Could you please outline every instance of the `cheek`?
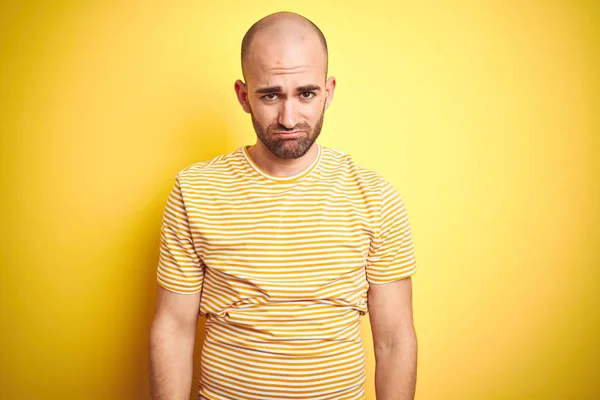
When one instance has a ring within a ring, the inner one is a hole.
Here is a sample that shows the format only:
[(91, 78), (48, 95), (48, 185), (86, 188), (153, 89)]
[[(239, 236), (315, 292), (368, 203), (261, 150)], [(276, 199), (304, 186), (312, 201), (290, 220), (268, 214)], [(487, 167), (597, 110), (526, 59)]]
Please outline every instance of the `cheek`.
[(254, 118), (260, 122), (264, 125), (271, 125), (272, 121), (277, 119), (277, 113), (275, 107), (270, 107), (259, 105), (253, 109), (254, 113)]
[(319, 120), (323, 111), (324, 103), (323, 99), (319, 101), (316, 101), (312, 103), (311, 103), (310, 107), (306, 109), (308, 119), (313, 123)]

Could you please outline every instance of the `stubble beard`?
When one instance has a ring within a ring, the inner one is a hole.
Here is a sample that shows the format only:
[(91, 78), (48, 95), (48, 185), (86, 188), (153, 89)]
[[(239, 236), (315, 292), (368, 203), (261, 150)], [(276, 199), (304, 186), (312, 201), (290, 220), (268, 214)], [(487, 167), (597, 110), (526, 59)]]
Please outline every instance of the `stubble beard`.
[[(324, 117), (324, 108), (320, 117), (313, 129), (307, 124), (297, 124), (293, 129), (288, 129), (278, 124), (274, 124), (267, 127), (266, 132), (264, 127), (255, 119), (252, 111), (250, 112), (253, 126), (258, 138), (267, 148), (271, 153), (280, 158), (287, 159), (295, 159), (301, 157), (306, 154), (318, 137), (322, 128)], [(274, 133), (275, 131), (279, 132), (290, 131), (302, 131), (305, 133), (297, 138), (289, 139), (279, 139)]]

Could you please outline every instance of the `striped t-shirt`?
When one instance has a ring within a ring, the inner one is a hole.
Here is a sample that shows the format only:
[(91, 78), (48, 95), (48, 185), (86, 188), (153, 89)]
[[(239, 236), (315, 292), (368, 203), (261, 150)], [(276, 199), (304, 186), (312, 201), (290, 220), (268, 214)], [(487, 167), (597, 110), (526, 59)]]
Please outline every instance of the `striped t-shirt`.
[(348, 154), (318, 144), (318, 157), (304, 172), (288, 177), (275, 177), (261, 170), (249, 156), (247, 146), (186, 167), (177, 174), (164, 210), (156, 281), (163, 287), (177, 293), (201, 293), (199, 313), (206, 316), (205, 337), (201, 356), (199, 394), (202, 399), (364, 399), (365, 359), (359, 328), (361, 317), (367, 313), (367, 291), (370, 284), (381, 284), (405, 278), (416, 272), (416, 264), (410, 228), (404, 204), (394, 187), (378, 173), (359, 167)]

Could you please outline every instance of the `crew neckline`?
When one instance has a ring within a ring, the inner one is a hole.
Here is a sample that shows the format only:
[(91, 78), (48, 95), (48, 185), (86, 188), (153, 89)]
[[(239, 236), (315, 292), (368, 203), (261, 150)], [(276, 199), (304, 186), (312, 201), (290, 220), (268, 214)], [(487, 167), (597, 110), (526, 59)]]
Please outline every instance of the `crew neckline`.
[(248, 163), (257, 173), (266, 178), (274, 182), (283, 183), (288, 183), (296, 181), (310, 174), (314, 170), (315, 170), (321, 159), (323, 151), (321, 146), (317, 143), (316, 143), (318, 151), (317, 156), (313, 162), (306, 168), (302, 171), (294, 175), (290, 176), (282, 177), (278, 177), (270, 174), (263, 170), (253, 161), (248, 152), (250, 145), (246, 145), (242, 146), (242, 153), (244, 157)]

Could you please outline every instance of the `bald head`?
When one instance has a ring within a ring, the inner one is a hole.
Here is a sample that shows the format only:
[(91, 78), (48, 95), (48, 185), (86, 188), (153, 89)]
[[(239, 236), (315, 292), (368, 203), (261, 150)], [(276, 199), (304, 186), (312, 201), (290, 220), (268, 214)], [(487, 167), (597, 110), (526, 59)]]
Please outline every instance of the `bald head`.
[(320, 29), (310, 20), (298, 14), (290, 12), (278, 12), (267, 16), (254, 23), (246, 33), (242, 41), (241, 55), (242, 71), (245, 78), (247, 71), (247, 64), (253, 53), (259, 52), (269, 46), (275, 44), (280, 46), (285, 45), (293, 46), (300, 45), (305, 45), (310, 42), (317, 43), (325, 58), (325, 74), (327, 74), (327, 63), (328, 53), (326, 40)]

